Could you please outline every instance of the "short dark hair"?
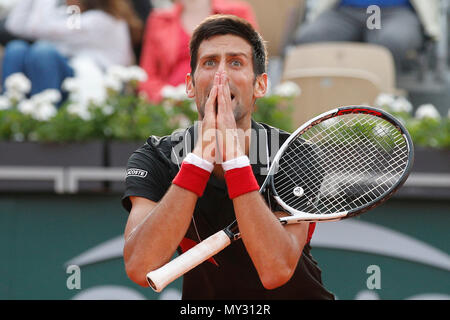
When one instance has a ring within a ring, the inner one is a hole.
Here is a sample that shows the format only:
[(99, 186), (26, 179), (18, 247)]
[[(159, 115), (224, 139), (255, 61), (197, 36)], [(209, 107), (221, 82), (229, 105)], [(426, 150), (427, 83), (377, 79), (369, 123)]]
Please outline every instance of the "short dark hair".
[(233, 15), (227, 15), (220, 14), (210, 16), (203, 21), (194, 31), (189, 44), (191, 60), (190, 59), (191, 74), (193, 75), (196, 68), (198, 57), (198, 50), (200, 45), (203, 41), (215, 36), (232, 34), (240, 37), (247, 41), (252, 46), (253, 68), (256, 77), (266, 72), (267, 64), (267, 51), (265, 43), (261, 36), (248, 21)]

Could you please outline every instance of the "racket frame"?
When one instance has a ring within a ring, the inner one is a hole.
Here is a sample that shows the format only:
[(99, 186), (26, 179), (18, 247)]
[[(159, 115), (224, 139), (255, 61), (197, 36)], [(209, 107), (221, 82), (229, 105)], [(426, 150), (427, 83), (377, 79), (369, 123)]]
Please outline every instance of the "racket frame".
[[(359, 215), (380, 205), (390, 198), (406, 181), (412, 168), (414, 160), (414, 149), (412, 140), (407, 130), (402, 123), (386, 111), (373, 107), (361, 105), (350, 105), (336, 108), (321, 114), (313, 118), (302, 125), (290, 135), (288, 139), (284, 142), (275, 156), (266, 178), (260, 190), (263, 190), (270, 184), (272, 194), (277, 203), (291, 216), (279, 218), (281, 224), (287, 224), (310, 221), (320, 222), (329, 221), (335, 221)], [(335, 213), (323, 215), (313, 214), (297, 210), (287, 205), (278, 195), (274, 187), (273, 180), (273, 174), (284, 151), (292, 141), (312, 127), (333, 117), (348, 114), (361, 114), (361, 113), (379, 117), (389, 122), (397, 128), (404, 137), (408, 151), (408, 162), (403, 172), (402, 177), (381, 196), (375, 199), (361, 208), (350, 211), (343, 211)]]

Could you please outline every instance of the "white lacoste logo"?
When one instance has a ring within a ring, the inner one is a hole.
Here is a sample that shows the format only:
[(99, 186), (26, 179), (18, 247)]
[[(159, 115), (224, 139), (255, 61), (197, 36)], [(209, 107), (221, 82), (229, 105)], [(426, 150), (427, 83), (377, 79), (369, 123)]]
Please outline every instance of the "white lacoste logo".
[(131, 169), (127, 169), (127, 177), (132, 176), (145, 178), (146, 177), (148, 172), (144, 170), (135, 168), (129, 168)]

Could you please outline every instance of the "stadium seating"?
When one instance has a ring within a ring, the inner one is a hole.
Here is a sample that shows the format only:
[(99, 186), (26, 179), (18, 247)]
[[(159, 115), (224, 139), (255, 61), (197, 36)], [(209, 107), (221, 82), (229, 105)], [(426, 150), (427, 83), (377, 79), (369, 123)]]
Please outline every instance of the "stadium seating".
[(293, 34), (305, 11), (305, 6), (306, 0), (283, 0), (273, 1), (251, 0), (244, 0), (252, 5), (259, 25), (260, 31), (265, 41), (267, 41), (268, 51), (269, 57), (279, 57), (283, 55), (283, 50), (290, 41), (290, 38)]
[(303, 93), (295, 99), (294, 126), (298, 126), (315, 115), (341, 105), (372, 104), (379, 93), (394, 93), (398, 91), (395, 87), (395, 71), (393, 59), (391, 53), (383, 47), (365, 43), (343, 42), (327, 42), (301, 45), (292, 47), (288, 50), (285, 58), (282, 77), (283, 81), (289, 80), (296, 82), (300, 87)]
[(352, 70), (338, 69), (334, 70), (319, 68), (314, 69), (302, 70), (285, 74), (284, 79), (295, 82), (301, 89), (301, 94), (294, 99), (293, 126), (297, 127), (318, 114), (343, 105), (354, 105), (361, 104), (370, 105), (382, 91), (380, 87), (380, 81), (372, 74), (363, 70)]
[(395, 91), (395, 68), (392, 56), (388, 49), (381, 46), (372, 44), (355, 42), (323, 42), (317, 43), (307, 44), (291, 47), (286, 56), (284, 67), (284, 72), (300, 69), (319, 68), (361, 70), (365, 70), (377, 76), (380, 80), (383, 92), (391, 92)]

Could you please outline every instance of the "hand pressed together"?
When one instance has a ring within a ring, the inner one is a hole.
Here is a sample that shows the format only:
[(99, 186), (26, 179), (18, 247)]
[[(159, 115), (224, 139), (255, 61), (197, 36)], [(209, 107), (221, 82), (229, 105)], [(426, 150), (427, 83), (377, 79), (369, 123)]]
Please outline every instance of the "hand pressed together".
[(199, 124), (199, 135), (200, 139), (197, 143), (193, 152), (197, 155), (210, 162), (219, 164), (246, 154), (241, 144), (239, 133), (234, 115), (228, 75), (223, 71), (215, 73), (214, 82), (205, 105), (205, 110), (203, 119)]

